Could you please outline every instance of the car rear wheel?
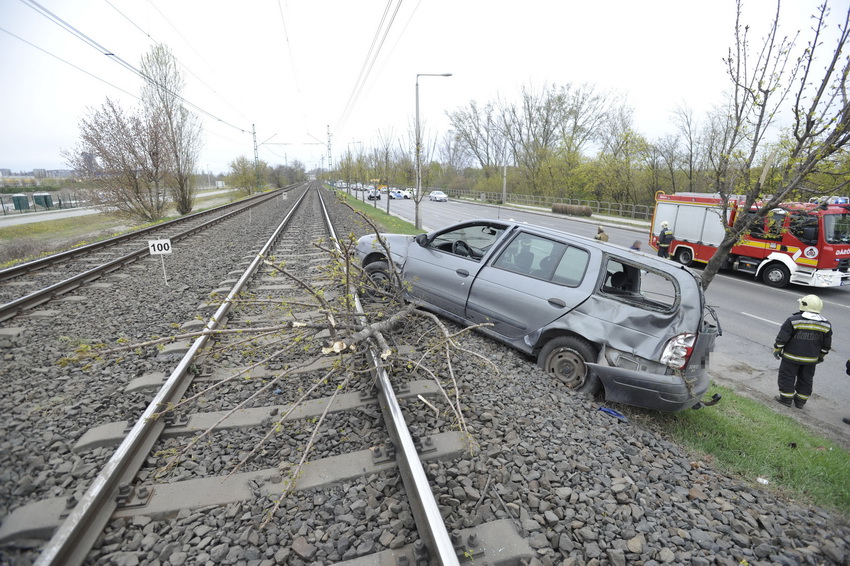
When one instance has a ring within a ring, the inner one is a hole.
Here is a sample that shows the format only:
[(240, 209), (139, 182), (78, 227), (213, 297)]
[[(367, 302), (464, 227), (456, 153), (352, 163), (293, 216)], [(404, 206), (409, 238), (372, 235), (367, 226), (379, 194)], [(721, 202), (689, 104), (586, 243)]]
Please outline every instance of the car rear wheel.
[(544, 345), (538, 357), (538, 365), (550, 375), (563, 383), (569, 388), (575, 391), (595, 396), (602, 390), (602, 384), (598, 377), (592, 373), (586, 363), (596, 361), (596, 350), (591, 344), (582, 338), (570, 336), (561, 336), (550, 340)]

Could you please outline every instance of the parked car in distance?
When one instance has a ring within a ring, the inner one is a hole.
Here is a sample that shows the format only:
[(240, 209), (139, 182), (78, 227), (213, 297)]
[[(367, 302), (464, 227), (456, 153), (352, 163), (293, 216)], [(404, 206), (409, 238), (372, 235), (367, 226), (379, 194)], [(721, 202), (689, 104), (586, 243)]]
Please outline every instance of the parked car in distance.
[(401, 190), (397, 189), (391, 189), (389, 193), (389, 198), (392, 199), (402, 199), (404, 198)]
[(367, 197), (368, 200), (381, 200), (381, 196), (380, 192), (376, 189), (373, 188), (368, 190)]
[(403, 282), (404, 298), (463, 324), (487, 324), (480, 331), (534, 358), (547, 373), (574, 390), (593, 395), (603, 393), (608, 401), (671, 412), (718, 402), (700, 400), (709, 387), (708, 357), (720, 332), (716, 313), (706, 304), (700, 280), (693, 272), (680, 264), (569, 233), (502, 220), (482, 219), (461, 222), (424, 235), (382, 235), (386, 248), (373, 233), (358, 239), (356, 254), (375, 287), (393, 290), (392, 268)]
[(401, 194), (404, 199), (410, 199), (412, 198), (412, 194), (410, 190), (408, 189), (404, 189), (400, 191)]
[(440, 191), (431, 191), (429, 194), (429, 200), (434, 201), (438, 201), (447, 202), (448, 198), (444, 192)]

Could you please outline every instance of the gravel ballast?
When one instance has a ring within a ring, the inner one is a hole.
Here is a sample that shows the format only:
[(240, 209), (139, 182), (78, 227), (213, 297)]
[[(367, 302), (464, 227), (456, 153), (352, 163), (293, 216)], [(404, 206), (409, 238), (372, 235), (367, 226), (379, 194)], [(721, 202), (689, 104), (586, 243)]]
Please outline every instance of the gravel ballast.
[[(748, 485), (692, 458), (682, 447), (632, 422), (622, 422), (599, 410), (601, 403), (567, 392), (526, 357), (473, 332), (458, 337), (463, 347), (492, 361), (492, 365), (459, 351), (452, 359), (454, 373), (461, 378), (461, 399), (476, 450), (457, 460), (428, 462), (425, 467), (450, 531), (501, 518), (510, 519), (535, 552), (532, 563), (549, 565), (768, 564), (850, 564), (850, 525), (841, 516), (780, 497), (758, 486)], [(121, 360), (96, 361), (89, 367), (56, 363), (82, 341), (113, 343), (120, 338), (136, 341), (174, 333), (180, 324), (195, 319), (208, 296), (262, 242), (286, 209), (277, 199), (245, 220), (228, 221), (204, 232), (166, 258), (169, 286), (164, 285), (160, 257), (149, 258), (23, 317), (0, 323), (0, 377), (4, 391), (0, 429), (0, 513), (5, 516), (17, 507), (44, 498), (82, 494), (112, 451), (104, 448), (76, 455), (71, 448), (88, 428), (143, 412), (153, 393), (124, 394), (122, 389), (130, 380), (153, 371), (170, 372), (174, 362), (130, 353)], [(168, 521), (141, 516), (113, 521), (86, 564), (217, 565), (327, 564), (406, 544), (417, 538), (398, 473), (391, 471), (334, 486), (294, 493), (265, 528), (258, 528), (269, 502), (258, 490), (256, 500), (205, 509), (185, 510)], [(378, 411), (342, 418), (339, 427), (368, 439), (382, 424)], [(327, 198), (340, 234), (366, 232), (344, 207)], [(38, 552), (13, 545), (0, 548), (0, 564), (29, 565)], [(451, 428), (451, 417), (444, 414), (428, 423)]]

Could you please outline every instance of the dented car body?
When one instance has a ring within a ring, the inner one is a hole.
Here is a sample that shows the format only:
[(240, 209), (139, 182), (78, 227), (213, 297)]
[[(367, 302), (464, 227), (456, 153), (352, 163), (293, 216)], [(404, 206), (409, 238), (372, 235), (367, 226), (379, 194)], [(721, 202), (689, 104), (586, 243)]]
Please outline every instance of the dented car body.
[(568, 233), (529, 225), (499, 220), (478, 219), (462, 222), (427, 234), (366, 236), (359, 240), (356, 252), (365, 270), (377, 285), (388, 285), (393, 268), (403, 281), (405, 298), (463, 324), (482, 324), (481, 331), (535, 358), (540, 366), (572, 389), (592, 394), (603, 393), (608, 400), (667, 412), (699, 407), (709, 384), (706, 366), (720, 327), (714, 312), (706, 305), (700, 281), (689, 269), (670, 261)]

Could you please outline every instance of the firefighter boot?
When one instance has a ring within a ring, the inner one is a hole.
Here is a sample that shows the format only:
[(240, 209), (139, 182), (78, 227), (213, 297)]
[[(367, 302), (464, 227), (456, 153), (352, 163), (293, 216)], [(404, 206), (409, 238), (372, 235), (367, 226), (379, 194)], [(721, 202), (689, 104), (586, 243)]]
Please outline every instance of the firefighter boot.
[(794, 397), (794, 406), (799, 409), (802, 409), (808, 400), (809, 396), (797, 393)]
[(775, 398), (779, 403), (788, 407), (792, 406), (792, 401), (794, 397), (794, 393), (786, 393), (780, 392), (780, 395)]

